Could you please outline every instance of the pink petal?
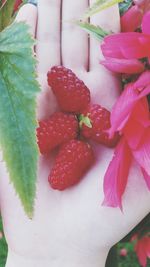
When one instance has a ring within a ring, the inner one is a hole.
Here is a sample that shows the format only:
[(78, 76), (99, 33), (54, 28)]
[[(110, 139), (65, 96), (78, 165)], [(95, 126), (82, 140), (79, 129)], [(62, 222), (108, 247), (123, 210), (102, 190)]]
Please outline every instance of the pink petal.
[[(145, 181), (149, 190), (150, 190), (150, 174), (149, 176), (143, 168), (141, 168)], [(150, 252), (150, 251), (149, 250), (149, 252)]]
[[(113, 45), (117, 45), (118, 43), (122, 45), (128, 45), (132, 43), (136, 43), (138, 39), (139, 38), (141, 37), (141, 33), (137, 32), (130, 32), (126, 33), (121, 33), (113, 34), (109, 35), (104, 38), (104, 43), (111, 46), (111, 44)], [(143, 36), (147, 37), (146, 35), (142, 34)]]
[(124, 127), (123, 132), (124, 135), (131, 149), (135, 150), (138, 146), (141, 140), (141, 139), (145, 132), (145, 128), (139, 123), (135, 120), (131, 119), (130, 118), (126, 126)]
[(121, 47), (124, 46), (132, 46), (135, 44), (136, 46), (138, 38), (141, 36), (141, 33), (117, 33), (119, 34), (115, 34), (109, 35), (105, 37), (103, 42), (101, 46), (102, 52), (105, 57), (120, 58), (120, 59), (123, 58), (122, 52), (121, 51)]
[(114, 58), (114, 57), (122, 59), (123, 57), (121, 50), (116, 46), (112, 47), (114, 46), (107, 45), (104, 43), (102, 44), (101, 45), (101, 49), (103, 54), (105, 58), (110, 57)]
[(144, 65), (139, 61), (135, 59), (130, 59), (132, 60), (126, 59), (122, 59), (110, 58), (106, 58), (108, 59), (100, 62), (104, 66), (111, 71), (119, 73), (124, 73), (129, 74), (140, 73), (144, 71)]
[[(150, 92), (150, 85), (144, 88), (143, 89), (142, 91), (140, 87), (140, 89), (138, 99), (140, 99), (145, 96), (147, 96)], [(137, 90), (137, 92), (138, 92), (138, 91)]]
[(119, 131), (123, 129), (129, 118), (132, 110), (137, 100), (137, 96), (136, 91), (135, 91), (132, 89), (133, 85), (133, 83), (131, 83), (126, 86), (126, 87), (119, 98), (118, 99), (113, 108), (111, 114), (111, 127), (108, 132), (109, 132), (110, 137), (112, 137), (115, 131)]
[(149, 176), (150, 174), (150, 127), (145, 130), (145, 133), (142, 138), (141, 143), (138, 147), (138, 149), (134, 150), (132, 150), (132, 153), (135, 159), (138, 163), (145, 171)]
[(120, 207), (122, 210), (122, 206), (121, 199), (126, 187), (129, 172), (130, 164), (131, 166), (132, 156), (130, 150), (124, 138), (122, 138), (116, 148), (113, 159), (110, 163), (105, 175), (104, 180), (104, 193), (105, 197), (104, 198), (103, 205), (114, 207)]
[[(140, 6), (144, 3), (142, 2), (145, 2), (145, 0), (133, 0), (134, 4)], [(148, 0), (148, 1), (149, 1), (150, 0)]]
[(113, 34), (105, 37), (104, 40), (103, 44), (101, 46), (102, 52), (105, 57), (120, 58), (132, 59), (137, 58), (148, 57), (150, 54), (150, 48), (149, 50), (150, 42), (150, 36), (142, 33), (134, 32), (127, 32), (129, 33), (125, 33)]
[(136, 43), (133, 46), (132, 44), (127, 46), (122, 46), (121, 51), (123, 55), (123, 57), (127, 58), (128, 59), (138, 59), (146, 57), (149, 57), (150, 55), (150, 48), (149, 50), (150, 44), (150, 37), (145, 38), (141, 33), (141, 37), (137, 39)]
[(148, 0), (134, 0), (134, 3), (140, 7), (143, 11), (144, 13), (149, 10), (150, 10), (150, 1)]
[(134, 150), (138, 148), (138, 146), (141, 142), (142, 138), (145, 133), (146, 127), (150, 126), (150, 118), (149, 111), (148, 102), (146, 98), (142, 98), (142, 99), (138, 101), (133, 109), (132, 113), (122, 132), (123, 132), (124, 135), (131, 149)]
[(126, 87), (119, 98), (118, 99), (113, 108), (111, 114), (111, 127), (108, 132), (110, 136), (111, 137), (112, 137), (115, 131), (121, 131), (126, 124), (130, 116), (133, 109), (138, 101), (139, 100), (143, 97), (150, 93), (150, 86), (146, 87), (143, 91), (133, 90), (134, 83), (131, 83), (126, 86)]
[(150, 117), (149, 106), (148, 101), (146, 97), (144, 97), (141, 99), (136, 103), (134, 108), (132, 112), (132, 118), (138, 122), (139, 123), (146, 128), (150, 126)]
[(146, 13), (143, 18), (142, 23), (142, 32), (146, 34), (150, 34), (150, 11)]
[(126, 12), (124, 14), (121, 18), (121, 31), (124, 32), (130, 32), (134, 31), (141, 25), (143, 14), (141, 9), (136, 5), (133, 6)]
[(145, 87), (149, 85), (150, 85), (150, 71), (146, 71), (142, 73), (138, 79), (134, 84), (134, 88), (136, 89)]

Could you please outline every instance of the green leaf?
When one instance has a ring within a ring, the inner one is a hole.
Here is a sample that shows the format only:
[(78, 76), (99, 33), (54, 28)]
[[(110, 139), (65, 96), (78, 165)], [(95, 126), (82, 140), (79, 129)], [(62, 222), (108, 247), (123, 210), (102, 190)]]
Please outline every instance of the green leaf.
[(89, 8), (88, 8), (83, 17), (83, 21), (84, 20), (99, 12), (112, 6), (116, 4), (125, 1), (123, 0), (98, 0)]
[(3, 4), (1, 5), (0, 10), (0, 31), (1, 31), (11, 23), (13, 19), (12, 18), (13, 11), (14, 9), (15, 0), (5, 0)]
[(103, 40), (105, 36), (109, 35), (110, 33), (103, 30), (101, 27), (93, 25), (87, 22), (77, 21), (76, 24), (86, 31), (86, 32), (90, 34), (98, 40), (102, 41)]
[(82, 113), (79, 117), (79, 124), (80, 128), (82, 128), (82, 124), (85, 124), (88, 128), (92, 128), (92, 126), (90, 118), (88, 116), (90, 114), (87, 114), (87, 116), (82, 115)]
[(124, 0), (123, 2), (119, 4), (119, 9), (121, 17), (131, 6), (132, 6), (133, 2), (132, 0)]
[(23, 0), (23, 4), (27, 4), (28, 2), (28, 0)]
[(33, 56), (33, 46), (34, 42), (29, 33), (29, 27), (24, 23), (14, 23), (0, 33), (0, 114), (0, 145), (3, 152), (3, 158), (6, 163), (10, 178), (20, 198), (24, 208), (29, 217), (32, 217), (34, 206), (34, 202), (36, 190), (37, 164), (38, 156), (38, 151), (35, 132), (37, 127), (36, 114), (36, 94), (40, 90), (38, 82), (36, 80), (36, 74), (35, 69), (36, 65), (36, 61)]

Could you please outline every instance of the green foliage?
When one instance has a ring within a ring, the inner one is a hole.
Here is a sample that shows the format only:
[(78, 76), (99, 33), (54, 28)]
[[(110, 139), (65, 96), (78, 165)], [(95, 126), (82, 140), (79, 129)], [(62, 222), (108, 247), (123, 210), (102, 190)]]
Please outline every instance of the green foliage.
[(98, 0), (89, 8), (88, 8), (83, 17), (83, 19), (88, 19), (86, 18), (90, 17), (95, 14), (114, 5), (118, 3), (125, 1), (123, 0)]
[[(134, 251), (134, 248), (133, 243), (128, 242), (126, 243), (118, 243), (117, 247), (118, 249), (118, 267), (140, 267), (140, 265), (138, 261), (137, 257)], [(120, 249), (123, 249), (121, 248), (126, 248), (127, 250), (127, 255), (126, 257), (120, 256)], [(145, 267), (150, 267), (150, 260), (147, 261), (147, 266)], [(117, 266), (112, 266), (115, 267)]]
[(24, 209), (30, 218), (32, 217), (34, 206), (34, 202), (36, 190), (37, 163), (38, 157), (38, 151), (35, 132), (37, 125), (35, 110), (36, 108), (36, 95), (39, 90), (39, 86), (36, 80), (35, 68), (36, 62), (33, 56), (32, 45), (33, 47), (34, 42), (29, 33), (29, 27), (24, 23), (14, 23), (0, 33), (0, 113), (0, 145), (3, 152), (3, 157), (10, 175), (10, 178), (22, 202)]
[(118, 260), (117, 249), (117, 245), (116, 245), (114, 246), (110, 249), (110, 250), (107, 258), (105, 267), (118, 267)]
[(93, 25), (89, 23), (80, 21), (77, 21), (77, 25), (79, 26), (88, 33), (92, 35), (94, 37), (99, 41), (103, 40), (104, 37), (110, 34), (110, 33), (107, 32), (100, 27), (98, 26)]
[(133, 1), (131, 0), (125, 0), (119, 4), (120, 15), (122, 16), (132, 5)]
[(29, 3), (28, 2), (28, 0), (23, 0), (23, 4)]
[[(14, 17), (16, 13), (14, 15), (14, 5), (16, 0), (0, 0), (0, 31), (1, 31), (11, 23), (13, 22)], [(20, 6), (20, 7), (28, 2), (28, 0), (23, 0), (21, 5)]]
[(4, 267), (6, 262), (7, 252), (7, 246), (6, 241), (4, 235), (2, 225), (2, 221), (0, 216), (0, 233), (1, 233), (3, 234), (3, 238), (1, 239), (0, 240), (0, 267)]
[(90, 120), (88, 116), (85, 116), (81, 114), (79, 116), (79, 124), (82, 129), (82, 124), (85, 124), (87, 127), (92, 128), (91, 120)]
[(134, 235), (138, 233), (138, 236), (141, 237), (143, 236), (150, 231), (150, 212), (134, 229), (126, 236), (120, 241), (124, 243), (125, 242), (126, 242), (130, 241), (133, 236)]

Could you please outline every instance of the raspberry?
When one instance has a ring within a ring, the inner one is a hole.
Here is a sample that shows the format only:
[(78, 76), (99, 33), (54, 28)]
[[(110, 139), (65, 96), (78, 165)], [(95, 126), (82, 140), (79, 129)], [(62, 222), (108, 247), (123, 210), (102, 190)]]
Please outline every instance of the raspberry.
[(89, 105), (87, 109), (83, 111), (83, 112), (80, 116), (79, 120), (80, 120), (81, 131), (81, 135), (92, 140), (96, 142), (104, 145), (108, 147), (115, 147), (117, 143), (119, 140), (119, 134), (117, 133), (115, 133), (114, 137), (110, 139), (109, 138), (108, 133), (105, 131), (107, 130), (111, 127), (110, 120), (110, 112), (106, 109), (97, 104), (93, 104), (95, 105)]
[(37, 133), (38, 143), (40, 151), (42, 154), (46, 154), (59, 145), (71, 139), (75, 139), (77, 137), (78, 131), (78, 122), (76, 116), (72, 114), (68, 114), (61, 112), (54, 112), (56, 113), (52, 114), (48, 120), (44, 120), (39, 122), (39, 128), (37, 128)]
[(50, 174), (48, 179), (50, 184), (53, 189), (62, 190), (63, 190), (77, 183), (78, 183), (85, 173), (91, 166), (94, 161), (94, 154), (92, 149), (90, 145), (85, 142), (77, 140), (72, 140), (65, 144), (61, 147), (57, 157), (56, 158), (55, 164)]
[(59, 106), (63, 111), (79, 113), (90, 103), (90, 92), (89, 90), (83, 82), (83, 81), (79, 80), (75, 74), (69, 69), (66, 68), (62, 66), (55, 66), (49, 71), (47, 75), (48, 77), (48, 83), (51, 88), (52, 88), (53, 92), (55, 95), (58, 102)]

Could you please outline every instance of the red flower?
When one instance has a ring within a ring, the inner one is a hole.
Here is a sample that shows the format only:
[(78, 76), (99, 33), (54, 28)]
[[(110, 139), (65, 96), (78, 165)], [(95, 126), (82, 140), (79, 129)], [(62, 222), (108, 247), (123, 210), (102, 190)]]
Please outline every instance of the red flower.
[(147, 263), (147, 258), (150, 258), (150, 237), (148, 236), (144, 236), (144, 237), (138, 240), (135, 246), (135, 250), (140, 264), (141, 264), (142, 267), (146, 267)]
[(120, 251), (120, 256), (125, 257), (126, 257), (128, 252), (126, 248), (122, 248)]
[[(16, 0), (14, 6), (14, 12), (16, 12), (21, 4), (23, 3), (23, 0)], [(7, 1), (8, 0), (2, 0), (2, 4), (5, 4)]]
[(14, 11), (16, 12), (21, 4), (22, 4), (23, 0), (16, 0), (14, 7)]

